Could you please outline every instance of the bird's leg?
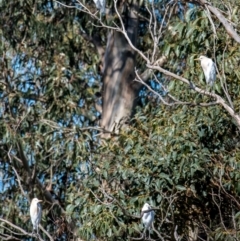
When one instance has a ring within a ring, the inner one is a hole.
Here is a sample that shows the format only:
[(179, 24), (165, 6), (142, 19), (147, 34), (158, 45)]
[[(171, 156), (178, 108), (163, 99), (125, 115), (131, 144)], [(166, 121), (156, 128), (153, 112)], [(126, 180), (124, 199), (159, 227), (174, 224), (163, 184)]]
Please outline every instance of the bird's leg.
[(145, 240), (146, 236), (146, 228), (145, 226), (143, 234)]
[(211, 87), (211, 90), (214, 95), (215, 93), (216, 87), (215, 89), (214, 83)]
[(149, 240), (151, 240), (150, 235), (150, 228), (148, 229), (149, 235)]
[(33, 228), (32, 234), (31, 235), (37, 238), (39, 237), (38, 232), (39, 231)]
[[(213, 93), (214, 94), (215, 93), (214, 88), (214, 86), (212, 85), (210, 86), (208, 91), (212, 94)], [(214, 100), (213, 99), (212, 95), (211, 97), (210, 95), (210, 101)]]

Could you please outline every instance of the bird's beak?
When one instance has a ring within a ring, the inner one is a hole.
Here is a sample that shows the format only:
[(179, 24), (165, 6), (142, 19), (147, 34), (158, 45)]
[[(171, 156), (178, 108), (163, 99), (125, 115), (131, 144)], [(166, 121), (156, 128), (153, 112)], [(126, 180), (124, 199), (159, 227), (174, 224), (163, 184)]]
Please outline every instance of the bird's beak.
[(38, 200), (38, 202), (42, 202), (44, 200)]
[(197, 59), (193, 59), (195, 60), (199, 60), (199, 58), (195, 58)]

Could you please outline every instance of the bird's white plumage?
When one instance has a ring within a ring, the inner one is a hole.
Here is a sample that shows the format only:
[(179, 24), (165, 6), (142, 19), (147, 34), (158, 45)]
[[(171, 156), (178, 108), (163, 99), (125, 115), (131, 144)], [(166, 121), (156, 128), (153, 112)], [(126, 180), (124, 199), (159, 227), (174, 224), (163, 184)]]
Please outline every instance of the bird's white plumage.
[(206, 82), (208, 85), (212, 86), (216, 79), (216, 68), (215, 64), (212, 60), (212, 59), (209, 58), (204, 56), (200, 56), (199, 59), (201, 62), (201, 66), (203, 70), (205, 76)]
[(33, 226), (33, 228), (35, 231), (36, 229), (38, 234), (38, 228), (38, 227), (41, 220), (42, 212), (41, 204), (39, 203), (43, 200), (36, 199), (38, 198), (33, 198), (31, 202), (30, 209), (30, 215)]
[(145, 211), (150, 210), (151, 208), (151, 206), (147, 203), (145, 203), (142, 209), (142, 221), (145, 227), (145, 229), (148, 229), (152, 227), (152, 224), (154, 220), (154, 215), (155, 215), (154, 211), (144, 212)]
[(105, 12), (105, 0), (94, 0), (94, 2), (96, 6), (97, 9), (99, 9), (101, 14), (104, 14)]

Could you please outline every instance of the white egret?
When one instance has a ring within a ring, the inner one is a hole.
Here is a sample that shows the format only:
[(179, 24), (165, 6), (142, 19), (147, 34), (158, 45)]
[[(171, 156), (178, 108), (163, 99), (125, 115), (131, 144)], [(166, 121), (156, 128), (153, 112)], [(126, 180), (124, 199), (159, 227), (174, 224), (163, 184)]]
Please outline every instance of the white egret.
[(105, 12), (105, 0), (94, 0), (94, 2), (96, 6), (97, 9), (99, 9), (101, 14), (104, 14)]
[(42, 212), (42, 210), (40, 202), (42, 202), (42, 200), (40, 200), (37, 198), (33, 198), (31, 202), (30, 209), (30, 215), (33, 226), (33, 233), (36, 229), (38, 235), (38, 227), (41, 220)]
[(150, 229), (152, 226), (154, 219), (155, 212), (153, 210), (148, 212), (143, 212), (146, 211), (147, 211), (151, 209), (151, 206), (147, 203), (145, 203), (142, 209), (141, 215), (142, 217), (142, 221), (144, 225), (145, 228), (144, 233), (145, 233), (148, 228), (149, 232), (149, 239), (150, 237)]
[(205, 76), (206, 82), (208, 85), (212, 87), (214, 82), (215, 82), (216, 78), (216, 68), (215, 64), (212, 60), (212, 59), (209, 58), (204, 56), (201, 56), (197, 59), (200, 60), (201, 64), (201, 66), (203, 70)]

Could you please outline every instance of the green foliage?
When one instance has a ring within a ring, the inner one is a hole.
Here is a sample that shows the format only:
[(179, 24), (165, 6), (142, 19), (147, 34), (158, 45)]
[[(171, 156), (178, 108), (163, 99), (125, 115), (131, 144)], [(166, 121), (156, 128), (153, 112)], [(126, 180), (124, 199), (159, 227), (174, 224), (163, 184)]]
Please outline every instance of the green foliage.
[[(196, 104), (207, 100), (178, 81), (167, 79), (163, 80), (171, 94), (183, 101), (193, 101), (196, 105), (166, 107), (157, 102), (148, 104), (138, 110), (127, 130), (100, 145), (96, 131), (88, 126), (98, 126), (98, 115), (95, 109), (96, 94), (101, 88), (98, 72), (99, 57), (86, 35), (93, 37), (97, 31), (102, 42), (106, 43), (107, 29), (95, 28), (90, 17), (76, 9), (52, 6), (52, 11), (47, 11), (46, 4), (55, 4), (53, 1), (1, 1), (0, 33), (2, 40), (0, 66), (1, 70), (0, 91), (1, 104), (0, 111), (0, 131), (1, 137), (0, 148), (0, 184), (5, 179), (0, 199), (3, 203), (0, 208), (0, 216), (30, 232), (31, 228), (29, 217), (27, 196), (45, 197), (43, 191), (50, 190), (53, 197), (62, 204), (53, 206), (46, 199), (43, 205), (44, 212), (42, 224), (55, 239), (70, 240), (73, 234), (86, 240), (97, 238), (99, 240), (126, 240), (130, 237), (139, 237), (143, 229), (140, 219), (140, 211), (144, 203), (148, 202), (156, 208), (155, 227), (165, 240), (172, 240), (171, 234), (178, 225), (177, 233), (185, 238), (189, 239), (189, 229), (196, 224), (199, 228), (199, 238), (212, 240), (240, 240), (239, 230), (235, 228), (240, 225), (239, 201), (240, 189), (240, 168), (239, 133), (232, 120), (220, 106), (201, 107)], [(167, 69), (185, 77), (202, 87), (206, 85), (199, 63), (193, 60), (202, 53), (215, 59), (220, 73), (215, 91), (224, 96), (221, 81), (227, 88), (235, 106), (235, 112), (239, 112), (239, 86), (240, 76), (239, 67), (240, 55), (239, 46), (227, 35), (223, 26), (219, 25), (217, 29), (217, 38), (214, 37), (212, 26), (206, 14), (201, 8), (186, 8), (184, 18), (180, 18), (176, 13), (172, 15), (160, 41), (157, 56), (166, 55), (168, 59)], [(141, 20), (142, 28), (139, 34), (139, 47), (142, 52), (150, 54), (153, 46), (148, 28), (150, 22)], [(238, 4), (231, 11), (232, 21), (238, 22)], [(147, 64), (138, 57), (138, 69), (145, 70)], [(146, 17), (150, 17), (148, 12), (143, 5), (140, 11)], [(159, 3), (156, 8), (163, 14), (165, 9)], [(93, 2), (85, 1), (90, 10), (94, 8)], [(10, 233), (1, 227), (6, 224), (1, 222), (0, 233)], [(150, 235), (156, 239), (160, 237), (154, 232)], [(44, 186), (37, 185), (36, 177)], [(19, 181), (25, 192), (20, 191)], [(17, 180), (15, 169), (20, 177)], [(108, 6), (113, 3), (108, 0)]]
[[(239, 150), (234, 143), (228, 143), (235, 125), (224, 125), (231, 120), (224, 118), (216, 118), (219, 107), (213, 107), (208, 110), (211, 114), (206, 118), (206, 110), (199, 107), (192, 108), (180, 107), (173, 109), (170, 117), (168, 108), (157, 108), (152, 106), (145, 112), (138, 112), (134, 119), (134, 123), (127, 133), (122, 133), (117, 143), (109, 141), (106, 146), (99, 148), (94, 154), (94, 163), (92, 167), (97, 171), (81, 183), (81, 190), (74, 202), (76, 203), (75, 208), (80, 214), (82, 224), (78, 231), (81, 236), (87, 239), (92, 232), (103, 240), (121, 240), (131, 236), (136, 238), (143, 228), (139, 220), (131, 215), (140, 215), (140, 211), (144, 203), (148, 202), (159, 209), (156, 213), (155, 227), (163, 234), (169, 233), (173, 225), (166, 221), (166, 218), (178, 225), (179, 234), (188, 235), (187, 227), (189, 222), (196, 222), (200, 228), (211, 220), (210, 228), (211, 232), (200, 231), (200, 237), (206, 235), (215, 239), (217, 234), (220, 241), (226, 239), (233, 240), (235, 235), (230, 233), (233, 224), (228, 216), (229, 212), (237, 213), (237, 203), (233, 200), (240, 194), (238, 189), (239, 167), (239, 162), (237, 157)], [(221, 224), (220, 214), (222, 215), (227, 232), (222, 229), (218, 229)], [(238, 218), (232, 217), (238, 223)], [(73, 207), (70, 201), (69, 207)], [(221, 206), (219, 211), (217, 205)]]
[[(201, 231), (199, 235), (203, 237), (207, 235), (215, 239), (224, 240), (233, 240), (235, 234), (230, 232), (233, 224), (228, 215), (238, 212), (236, 200), (239, 193), (237, 181), (239, 177), (239, 163), (237, 157), (240, 148), (228, 143), (235, 125), (224, 124), (231, 121), (227, 118), (215, 119), (219, 112), (218, 107), (213, 107), (208, 110), (197, 107), (189, 109), (185, 106), (172, 109), (170, 117), (168, 108), (158, 108), (152, 106), (145, 112), (138, 112), (134, 119), (134, 123), (127, 133), (122, 133), (117, 143), (110, 141), (103, 147), (95, 151), (93, 156), (95, 161), (92, 167), (96, 171), (79, 185), (81, 190), (74, 201), (75, 205), (69, 215), (81, 223), (79, 230), (79, 235), (87, 240), (92, 232), (103, 240), (122, 240), (128, 237), (136, 237), (143, 228), (139, 219), (132, 216), (135, 215), (140, 216), (140, 211), (144, 203), (148, 202), (159, 209), (156, 213), (155, 228), (161, 231), (162, 237), (173, 230), (172, 223), (166, 221), (171, 221), (178, 225), (179, 234), (188, 235), (188, 222), (196, 222), (198, 226), (207, 225), (212, 232)], [(223, 215), (224, 225), (228, 231), (219, 228), (222, 224), (219, 215)], [(207, 112), (214, 113), (206, 119)], [(238, 223), (237, 214), (233, 219)]]
[[(198, 86), (204, 89), (205, 83), (204, 77), (199, 62), (193, 60), (201, 55), (205, 55), (213, 58), (217, 65), (219, 71), (219, 75), (215, 86), (217, 92), (223, 95), (222, 85), (223, 85), (227, 88), (237, 110), (239, 109), (238, 100), (239, 79), (240, 73), (237, 68), (240, 58), (239, 45), (231, 40), (233, 39), (227, 35), (224, 27), (220, 26), (216, 31), (217, 31), (215, 36), (213, 27), (208, 17), (206, 12), (197, 7), (195, 7), (190, 9), (186, 12), (184, 20), (180, 21), (173, 17), (168, 28), (168, 30), (163, 40), (161, 47), (163, 54), (167, 56), (169, 65), (168, 68), (172, 72), (181, 74)], [(181, 84), (173, 85), (170, 81), (169, 90), (175, 94), (180, 92), (179, 97), (183, 97), (180, 93), (184, 93), (184, 100), (188, 100), (194, 98), (183, 90), (187, 87)], [(235, 8), (239, 10), (239, 6)], [(235, 11), (232, 16), (235, 16)]]

